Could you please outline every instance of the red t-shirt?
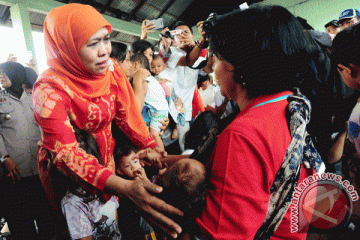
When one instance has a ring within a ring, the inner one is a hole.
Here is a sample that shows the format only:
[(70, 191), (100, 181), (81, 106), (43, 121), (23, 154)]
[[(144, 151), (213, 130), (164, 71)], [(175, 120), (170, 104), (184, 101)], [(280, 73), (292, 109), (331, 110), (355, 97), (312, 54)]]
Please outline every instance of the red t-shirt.
[[(285, 114), (288, 103), (286, 99), (273, 103), (269, 103), (253, 108), (258, 104), (291, 93), (286, 91), (278, 94), (258, 97), (243, 110), (239, 114), (235, 119), (219, 136), (213, 157), (210, 180), (214, 186), (214, 190), (209, 190), (206, 199), (206, 204), (201, 217), (196, 220), (204, 239), (253, 239), (257, 231), (264, 221), (267, 212), (271, 186), (282, 163), (291, 139)], [(290, 233), (290, 211), (289, 209), (272, 239), (306, 239), (306, 233)], [(306, 169), (302, 166), (299, 183), (308, 176)]]

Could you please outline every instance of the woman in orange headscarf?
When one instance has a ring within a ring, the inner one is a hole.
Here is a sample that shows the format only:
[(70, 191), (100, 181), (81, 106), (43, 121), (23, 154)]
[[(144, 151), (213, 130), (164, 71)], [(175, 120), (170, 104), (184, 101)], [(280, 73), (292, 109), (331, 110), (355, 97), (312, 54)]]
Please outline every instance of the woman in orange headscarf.
[[(42, 130), (42, 138), (39, 144), (38, 158), (40, 175), (45, 188), (53, 205), (58, 205), (60, 197), (54, 188), (52, 170), (56, 169), (75, 180), (84, 186), (90, 186), (109, 194), (124, 195), (131, 199), (149, 217), (151, 222), (156, 222), (174, 236), (182, 230), (176, 223), (164, 216), (162, 212), (181, 214), (180, 211), (165, 203), (151, 194), (160, 192), (161, 188), (149, 182), (145, 182), (139, 179), (133, 180), (126, 180), (116, 176), (114, 167), (113, 150), (115, 143), (111, 133), (111, 123), (113, 119), (134, 144), (141, 149), (148, 148), (156, 149), (157, 145), (149, 133), (143, 120), (132, 89), (130, 84), (119, 67), (110, 60), (111, 47), (110, 38), (111, 26), (92, 6), (78, 4), (68, 4), (51, 10), (44, 22), (45, 46), (49, 68), (41, 74), (34, 86), (33, 95), (35, 118)], [(84, 129), (93, 134), (98, 144), (102, 161), (100, 165), (95, 157), (86, 153), (80, 148), (75, 138), (74, 129)], [(105, 194), (105, 200), (110, 198)]]

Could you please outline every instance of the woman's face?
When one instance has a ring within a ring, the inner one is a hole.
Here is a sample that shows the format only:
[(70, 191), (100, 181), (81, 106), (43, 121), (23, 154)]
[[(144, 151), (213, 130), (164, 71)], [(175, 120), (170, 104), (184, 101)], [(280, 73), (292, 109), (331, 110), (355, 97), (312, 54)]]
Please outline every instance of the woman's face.
[(130, 60), (130, 53), (131, 52), (127, 51), (125, 60), (121, 62), (119, 61), (117, 61), (118, 64), (120, 68), (128, 78), (133, 74), (131, 74), (132, 68), (132, 64)]
[(235, 69), (233, 65), (220, 57), (215, 56), (214, 59), (213, 70), (215, 74), (215, 78), (216, 78), (220, 87), (221, 93), (222, 95), (232, 99), (234, 99), (234, 90), (236, 86), (237, 83), (235, 82), (233, 78), (234, 76), (233, 72)]
[(148, 49), (143, 52), (143, 53), (147, 58), (149, 62), (150, 67), (152, 62), (153, 56), (153, 52), (151, 48), (148, 48)]
[(7, 89), (10, 88), (12, 84), (10, 80), (4, 71), (0, 70), (0, 78), (1, 84), (0, 84), (3, 89)]
[(111, 52), (111, 48), (110, 35), (107, 28), (103, 27), (96, 32), (84, 45), (79, 52), (79, 56), (82, 63), (87, 70), (95, 74), (101, 74), (105, 72), (108, 66), (108, 60)]

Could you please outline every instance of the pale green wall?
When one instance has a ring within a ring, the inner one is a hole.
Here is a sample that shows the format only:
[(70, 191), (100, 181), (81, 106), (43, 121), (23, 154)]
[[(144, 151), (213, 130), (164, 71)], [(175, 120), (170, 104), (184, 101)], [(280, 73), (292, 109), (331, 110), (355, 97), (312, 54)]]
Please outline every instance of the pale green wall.
[[(348, 8), (356, 8), (360, 10), (360, 0), (310, 0), (301, 4), (297, 4), (293, 6), (287, 7), (288, 10), (292, 12), (295, 16), (299, 16), (307, 20), (310, 25), (316, 30), (321, 31), (325, 31), (324, 25), (330, 21), (334, 19), (338, 20), (339, 14), (344, 10)], [(283, 1), (275, 0), (274, 2), (278, 1), (281, 2), (287, 2)], [(268, 0), (269, 3), (272, 0)]]

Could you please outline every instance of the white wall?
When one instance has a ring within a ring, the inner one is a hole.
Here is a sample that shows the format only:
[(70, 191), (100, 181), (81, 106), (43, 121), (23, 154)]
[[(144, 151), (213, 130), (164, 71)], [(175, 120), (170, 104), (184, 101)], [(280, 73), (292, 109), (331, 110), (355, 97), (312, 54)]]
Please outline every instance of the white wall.
[(316, 30), (321, 31), (325, 31), (324, 25), (330, 21), (336, 19), (337, 21), (341, 12), (346, 9), (351, 8), (355, 8), (360, 10), (360, 0), (307, 0), (309, 1), (303, 0), (302, 3), (297, 3), (294, 0), (295, 5), (289, 6), (292, 1), (273, 0), (265, 0), (264, 3), (269, 4), (274, 4), (281, 5), (285, 7), (296, 16), (299, 16), (307, 20), (310, 25)]

